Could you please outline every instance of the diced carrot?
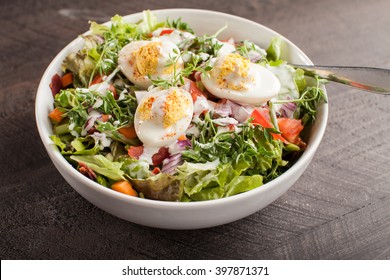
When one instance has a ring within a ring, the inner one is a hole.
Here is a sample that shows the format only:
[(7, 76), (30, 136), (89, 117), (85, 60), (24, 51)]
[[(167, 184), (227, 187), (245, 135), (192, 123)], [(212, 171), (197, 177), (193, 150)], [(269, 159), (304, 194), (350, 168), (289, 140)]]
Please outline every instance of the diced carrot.
[(133, 139), (137, 137), (137, 136), (134, 125), (130, 125), (123, 127), (119, 129), (118, 128), (118, 132), (122, 134), (124, 136), (129, 139)]
[(143, 154), (144, 148), (143, 146), (131, 146), (128, 150), (128, 155), (133, 158), (138, 159), (139, 159), (139, 157)]
[(69, 73), (64, 74), (61, 78), (62, 89), (63, 88), (65, 88), (73, 84), (73, 74), (69, 72)]
[(119, 181), (112, 184), (111, 189), (131, 196), (138, 197), (138, 196), (137, 192), (133, 189), (132, 185), (127, 181), (123, 180), (124, 181)]
[(60, 122), (63, 120), (63, 113), (59, 108), (55, 108), (48, 114), (50, 115), (48, 115), (51, 120), (55, 123), (59, 123)]
[(107, 122), (110, 118), (111, 116), (108, 114), (102, 114), (100, 120), (103, 122)]
[(183, 134), (177, 139), (181, 141), (188, 139), (187, 138), (185, 134), (184, 134)]

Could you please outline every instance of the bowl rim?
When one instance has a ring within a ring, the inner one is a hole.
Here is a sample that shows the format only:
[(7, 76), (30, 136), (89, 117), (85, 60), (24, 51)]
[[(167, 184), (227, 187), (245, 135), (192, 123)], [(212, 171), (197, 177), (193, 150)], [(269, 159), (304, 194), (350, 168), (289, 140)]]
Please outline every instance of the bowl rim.
[[(206, 206), (215, 206), (237, 202), (253, 196), (260, 196), (269, 189), (274, 188), (288, 177), (292, 178), (295, 172), (301, 170), (305, 170), (305, 165), (309, 163), (314, 155), (322, 139), (325, 132), (328, 116), (328, 103), (323, 104), (321, 110), (321, 122), (315, 124), (319, 125), (315, 136), (311, 138), (305, 150), (298, 159), (291, 167), (278, 177), (254, 189), (228, 197), (213, 200), (185, 202), (175, 201), (163, 201), (148, 199), (142, 199), (130, 196), (114, 191), (95, 182), (83, 175), (74, 168), (71, 165), (60, 152), (58, 148), (49, 138), (50, 133), (45, 129), (38, 112), (40, 105), (43, 93), (48, 85), (44, 81), (55, 66), (58, 60), (65, 51), (69, 49), (71, 45), (83, 38), (77, 37), (67, 44), (51, 61), (41, 78), (36, 95), (35, 108), (35, 115), (37, 128), (41, 139), (51, 159), (57, 168), (57, 164), (65, 169), (69, 173), (76, 177), (75, 179), (85, 186), (110, 197), (124, 202), (144, 206), (160, 208), (177, 209), (177, 208), (190, 209), (202, 208)], [(173, 8), (175, 9), (161, 9), (151, 10), (151, 12), (157, 15), (160, 13), (176, 13), (205, 14), (225, 17), (254, 25), (277, 35), (294, 48), (294, 52), (307, 61), (307, 64), (313, 64), (307, 55), (296, 45), (284, 36), (276, 31), (257, 22), (238, 16), (226, 13), (211, 10), (203, 9)], [(133, 17), (140, 17), (143, 12), (132, 13), (122, 17), (126, 21)], [(323, 87), (325, 96), (327, 96), (325, 87)], [(102, 24), (109, 24), (109, 21)], [(88, 31), (82, 34), (88, 33)]]

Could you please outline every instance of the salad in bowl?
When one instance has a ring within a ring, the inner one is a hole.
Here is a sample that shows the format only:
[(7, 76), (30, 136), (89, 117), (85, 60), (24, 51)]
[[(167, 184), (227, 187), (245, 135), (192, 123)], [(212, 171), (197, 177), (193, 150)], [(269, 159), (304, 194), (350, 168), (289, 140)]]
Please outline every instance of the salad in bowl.
[(224, 36), (224, 31), (230, 26), (221, 26), (212, 34), (197, 34), (188, 23), (180, 18), (158, 20), (152, 12), (144, 10), (142, 19), (137, 22), (129, 22), (117, 15), (112, 18), (110, 24), (91, 23), (90, 31), (82, 36), (83, 48), (69, 52), (61, 62), (61, 71), (51, 77), (50, 87), (53, 98), (53, 108), (48, 114), (53, 132), (50, 138), (64, 157), (75, 169), (86, 177), (109, 189), (142, 199), (183, 202), (213, 200), (232, 196), (255, 189), (278, 177), (291, 167), (305, 150), (308, 132), (316, 118), (317, 108), (327, 100), (320, 79), (307, 80), (302, 69), (291, 67), (283, 58), (283, 38), (274, 36), (267, 46), (261, 46), (250, 40)]

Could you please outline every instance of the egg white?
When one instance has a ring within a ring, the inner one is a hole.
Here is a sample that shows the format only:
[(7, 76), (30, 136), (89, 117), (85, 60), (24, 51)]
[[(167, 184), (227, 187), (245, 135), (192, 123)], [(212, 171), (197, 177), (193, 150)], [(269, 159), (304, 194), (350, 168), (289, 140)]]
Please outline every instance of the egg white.
[[(161, 90), (155, 89), (144, 96), (139, 103), (135, 114), (134, 123), (136, 132), (138, 137), (144, 145), (154, 147), (160, 147), (167, 146), (171, 144), (184, 134), (191, 122), (193, 114), (193, 103), (191, 94), (181, 88), (173, 87), (166, 90)], [(174, 96), (176, 90), (180, 97), (179, 107), (174, 108), (167, 112), (164, 108), (167, 98)], [(175, 114), (177, 113), (182, 115), (180, 119), (168, 126), (164, 125), (164, 120), (165, 114)], [(146, 118), (142, 115), (145, 102), (149, 102), (153, 100), (149, 114), (150, 114), (148, 118)]]
[(236, 85), (243, 85), (238, 89), (233, 89), (221, 84), (217, 81), (221, 74), (220, 66), (224, 63), (227, 55), (223, 55), (214, 59), (213, 63), (213, 69), (207, 74), (201, 76), (201, 80), (207, 90), (212, 94), (220, 98), (228, 99), (236, 102), (242, 104), (260, 105), (277, 96), (280, 90), (280, 81), (272, 72), (261, 65), (249, 62), (249, 67), (247, 75), (244, 78), (238, 69), (232, 71), (225, 76), (223, 78), (230, 83)]
[[(141, 48), (155, 42), (159, 42), (161, 44), (159, 48), (158, 61), (156, 69), (148, 69), (154, 73), (150, 74), (152, 80), (155, 79), (161, 79), (168, 80), (172, 78), (174, 74), (173, 68), (168, 70), (166, 66), (172, 58), (176, 56), (176, 54), (180, 53), (179, 48), (173, 43), (167, 40), (160, 40), (156, 39), (151, 41), (137, 41), (131, 42), (122, 48), (118, 57), (118, 63), (123, 74), (134, 84), (140, 89), (146, 89), (153, 84), (147, 75), (142, 75), (137, 68), (137, 54), (140, 49)], [(176, 64), (176, 73), (183, 69), (183, 60), (179, 57)]]

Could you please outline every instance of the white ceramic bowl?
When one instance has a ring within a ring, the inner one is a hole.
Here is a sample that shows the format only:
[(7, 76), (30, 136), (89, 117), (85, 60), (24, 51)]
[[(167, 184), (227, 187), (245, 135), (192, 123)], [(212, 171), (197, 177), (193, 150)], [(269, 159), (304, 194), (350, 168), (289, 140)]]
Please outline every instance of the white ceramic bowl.
[[(49, 137), (52, 133), (52, 127), (47, 115), (53, 108), (53, 100), (49, 85), (53, 74), (61, 72), (61, 62), (68, 54), (81, 48), (83, 44), (82, 39), (79, 37), (66, 46), (54, 59), (48, 67), (41, 80), (36, 97), (36, 118), (39, 134), (47, 151), (55, 166), (68, 183), (81, 195), (96, 206), (122, 219), (139, 224), (153, 227), (173, 229), (195, 229), (216, 226), (238, 220), (260, 210), (274, 201), (290, 188), (302, 174), (309, 164), (315, 153), (323, 136), (326, 126), (328, 110), (327, 104), (322, 105), (319, 109), (316, 122), (311, 130), (307, 148), (297, 162), (286, 172), (274, 180), (254, 190), (231, 197), (210, 201), (185, 203), (157, 201), (132, 197), (111, 190), (96, 183), (84, 176), (73, 168), (60, 153)], [(257, 23), (235, 16), (217, 12), (204, 10), (180, 9), (155, 10), (153, 12), (160, 20), (181, 18), (192, 27), (196, 34), (213, 34), (224, 25), (228, 24), (228, 29), (222, 33), (224, 38), (232, 37), (238, 40), (248, 39), (265, 48), (269, 45), (271, 39), (276, 36), (281, 36), (286, 43), (283, 51), (284, 59), (290, 62), (300, 64), (312, 64), (310, 60), (300, 49), (287, 39), (274, 31)], [(123, 17), (130, 22), (136, 22), (142, 18), (142, 14), (138, 13)]]

